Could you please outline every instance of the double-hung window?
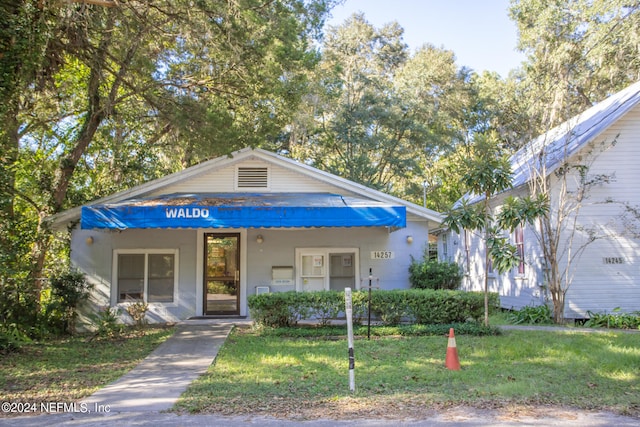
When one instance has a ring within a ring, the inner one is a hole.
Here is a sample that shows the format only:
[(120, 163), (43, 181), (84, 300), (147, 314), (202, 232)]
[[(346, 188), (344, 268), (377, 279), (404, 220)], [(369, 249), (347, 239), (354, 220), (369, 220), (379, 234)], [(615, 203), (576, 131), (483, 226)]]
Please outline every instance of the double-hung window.
[(470, 232), (464, 228), (462, 231), (462, 237), (464, 241), (465, 261), (465, 273), (470, 275), (471, 271), (471, 239)]
[(515, 244), (518, 256), (520, 260), (517, 270), (518, 275), (525, 275), (524, 247), (524, 232), (522, 226), (518, 226), (514, 231), (515, 237)]
[(177, 280), (178, 250), (173, 250), (116, 250), (114, 258), (114, 275), (116, 279), (117, 295), (117, 302), (133, 302), (138, 301), (168, 303), (174, 302)]

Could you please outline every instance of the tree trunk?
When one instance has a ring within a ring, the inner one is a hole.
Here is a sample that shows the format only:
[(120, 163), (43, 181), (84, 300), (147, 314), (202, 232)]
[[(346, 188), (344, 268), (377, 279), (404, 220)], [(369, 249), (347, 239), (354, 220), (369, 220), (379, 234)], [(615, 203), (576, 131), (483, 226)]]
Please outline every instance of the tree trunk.
[(561, 291), (556, 292), (554, 296), (554, 305), (553, 312), (554, 322), (558, 324), (563, 324), (565, 319), (564, 318), (565, 294), (565, 292)]
[[(489, 225), (485, 223), (485, 234), (484, 238), (485, 246), (485, 260), (484, 283), (484, 322), (485, 326), (489, 326), (489, 296), (488, 298), (489, 290), (489, 279), (490, 253), (488, 245), (489, 239)], [(489, 218), (489, 208), (490, 194), (487, 192), (485, 195), (484, 207), (484, 211), (485, 219)]]
[[(104, 84), (106, 78), (103, 72), (106, 66), (108, 56), (107, 51), (112, 39), (112, 31), (114, 23), (114, 17), (111, 13), (107, 18), (104, 34), (98, 45), (94, 55), (90, 60), (90, 71), (86, 94), (88, 103), (87, 110), (80, 130), (70, 153), (61, 159), (57, 175), (52, 189), (51, 202), (51, 211), (46, 214), (55, 214), (63, 210), (64, 204), (73, 175), (80, 160), (85, 153), (103, 120), (108, 116), (107, 112), (111, 111), (117, 90), (122, 82), (120, 78), (126, 66), (121, 66), (121, 73), (116, 76), (105, 102), (101, 93), (101, 88)], [(50, 233), (41, 227), (43, 217), (41, 217), (38, 229), (38, 234), (34, 243), (32, 254), (34, 258), (33, 265), (33, 274), (34, 286), (39, 289), (44, 279), (43, 274), (48, 245), (50, 241)]]
[(13, 190), (15, 186), (15, 174), (14, 167), (18, 159), (19, 141), (18, 130), (19, 126), (17, 118), (17, 107), (11, 105), (3, 116), (3, 129), (0, 133), (2, 140), (2, 154), (0, 158), (2, 162), (3, 175), (1, 184), (4, 188), (1, 189), (1, 208), (5, 217), (13, 220), (14, 214), (14, 195)]
[(0, 163), (2, 170), (0, 177), (0, 284), (4, 285), (9, 280), (13, 280), (13, 272), (20, 269), (20, 252), (16, 246), (15, 210), (15, 166), (17, 162), (19, 145), (17, 111), (16, 101), (9, 99), (0, 117), (3, 121), (0, 130)]
[(561, 227), (557, 227), (554, 233), (554, 228), (552, 227), (550, 218), (540, 218), (540, 241), (543, 251), (544, 259), (547, 267), (546, 278), (553, 305), (553, 317), (554, 323), (560, 324), (564, 323), (564, 312), (566, 288), (564, 288), (559, 273), (558, 254), (559, 234), (561, 231)]
[(553, 319), (555, 324), (564, 324), (565, 295), (567, 290), (563, 288), (558, 269), (558, 264), (556, 259), (554, 256), (552, 264), (550, 267), (550, 280), (549, 282), (553, 305)]
[[(484, 322), (485, 326), (489, 326), (489, 300), (488, 296), (489, 290), (488, 282), (489, 280), (488, 276), (488, 272), (490, 261), (488, 247), (485, 254), (485, 262), (484, 295)], [(485, 241), (487, 241), (486, 238), (485, 236)]]

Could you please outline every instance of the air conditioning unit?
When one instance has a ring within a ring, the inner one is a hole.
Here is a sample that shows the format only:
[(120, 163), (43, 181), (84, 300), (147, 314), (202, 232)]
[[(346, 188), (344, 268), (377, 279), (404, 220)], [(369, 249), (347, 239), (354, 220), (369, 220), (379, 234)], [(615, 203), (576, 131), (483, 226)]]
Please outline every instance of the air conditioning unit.
[(256, 295), (258, 295), (268, 293), (270, 292), (270, 290), (269, 286), (257, 286), (256, 289)]

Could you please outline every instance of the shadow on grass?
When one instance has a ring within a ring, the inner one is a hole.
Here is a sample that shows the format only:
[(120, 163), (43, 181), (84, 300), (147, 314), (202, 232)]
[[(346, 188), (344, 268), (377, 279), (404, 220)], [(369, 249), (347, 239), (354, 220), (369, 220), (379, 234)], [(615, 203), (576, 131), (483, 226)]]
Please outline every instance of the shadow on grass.
[(393, 396), (399, 397), (407, 406), (413, 403), (428, 407), (456, 404), (484, 407), (512, 402), (529, 404), (568, 405), (586, 409), (610, 410), (625, 415), (640, 416), (640, 335), (618, 334), (592, 334), (552, 332), (510, 331), (501, 336), (456, 336), (462, 371), (448, 371), (444, 366), (447, 343), (445, 336), (413, 337), (388, 337), (356, 341), (356, 394), (348, 392), (348, 364), (346, 340), (336, 340), (266, 337), (244, 332), (235, 332), (228, 340), (208, 374), (198, 379), (183, 396), (177, 406), (178, 410), (235, 414), (287, 411), (286, 407), (299, 408), (306, 406), (311, 410), (346, 400), (354, 404), (363, 405), (367, 402), (386, 402)]
[(20, 351), (0, 356), (0, 393), (4, 400), (15, 402), (72, 402), (87, 396), (100, 387), (118, 378), (133, 367), (173, 333), (174, 328), (150, 328), (142, 332), (113, 339), (96, 339), (89, 341), (89, 337), (83, 336), (64, 338), (57, 338), (41, 342), (35, 342), (23, 346)]

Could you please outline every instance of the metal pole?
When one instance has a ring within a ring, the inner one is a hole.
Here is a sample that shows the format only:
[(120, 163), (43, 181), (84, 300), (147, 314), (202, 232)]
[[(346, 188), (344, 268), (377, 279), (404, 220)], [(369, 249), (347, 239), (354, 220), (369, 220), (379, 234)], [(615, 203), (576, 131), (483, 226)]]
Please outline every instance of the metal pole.
[(354, 373), (355, 365), (355, 361), (353, 345), (353, 335), (352, 312), (352, 297), (351, 288), (347, 287), (345, 290), (345, 311), (347, 323), (348, 335), (348, 344), (349, 366), (349, 388), (352, 393), (355, 392), (355, 377)]
[(369, 341), (370, 339), (371, 316), (371, 311), (372, 281), (372, 269), (370, 266), (369, 273), (369, 281), (368, 302), (368, 331), (367, 335)]

